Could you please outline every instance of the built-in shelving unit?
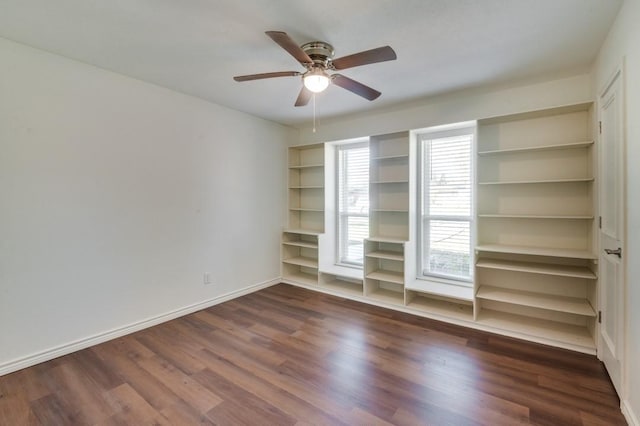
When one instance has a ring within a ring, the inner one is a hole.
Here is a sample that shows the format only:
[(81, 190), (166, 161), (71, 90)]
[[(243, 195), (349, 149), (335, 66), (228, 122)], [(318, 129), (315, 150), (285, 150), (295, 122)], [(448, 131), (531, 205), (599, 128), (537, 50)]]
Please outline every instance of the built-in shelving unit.
[(405, 261), (405, 241), (391, 240), (387, 238), (380, 238), (372, 237), (365, 240), (364, 248), (365, 252), (364, 271), (364, 295), (368, 297), (388, 303), (399, 304), (404, 304)]
[(324, 144), (316, 144), (288, 148), (288, 191), (289, 227), (296, 228), (322, 233), (324, 228)]
[(302, 231), (298, 229), (288, 229), (283, 232), (282, 241), (282, 273), (283, 279), (302, 283), (316, 285), (318, 282), (318, 235), (307, 231)]
[(411, 167), (409, 159), (410, 155), (410, 141), (408, 132), (402, 132), (393, 134), (373, 136), (369, 139), (370, 159), (370, 189), (369, 194), (370, 204), (370, 236), (396, 239), (402, 241), (409, 241), (409, 225), (410, 185)]
[(417, 279), (416, 219), (417, 212), (417, 130), (369, 137), (369, 237), (364, 242), (364, 269), (336, 263), (334, 256), (337, 230), (334, 200), (336, 148), (342, 141), (289, 148), (288, 177), (288, 227), (282, 235), (282, 271), (283, 281), (366, 302), (538, 342), (594, 354), (597, 333), (598, 291), (596, 244), (597, 233), (596, 166), (592, 127), (592, 103), (581, 104), (479, 120), (477, 129), (475, 269), (472, 286), (441, 280)]
[(595, 173), (592, 135), (591, 103), (482, 120), (478, 124), (477, 192), (478, 242), (476, 248), (475, 303), (474, 313), (478, 323), (541, 341), (550, 341), (563, 346), (585, 350), (595, 350), (596, 284), (594, 238), (594, 185)]
[(324, 144), (315, 144), (288, 148), (288, 228), (283, 231), (282, 242), (282, 275), (284, 280), (309, 285), (318, 285), (318, 237), (324, 230)]
[(369, 141), (370, 157), (370, 189), (369, 194), (370, 204), (370, 238), (365, 240), (364, 283), (364, 296), (383, 302), (403, 305), (405, 301), (405, 291), (404, 287), (406, 270), (405, 253), (406, 243), (410, 238), (410, 210), (412, 166), (410, 162), (411, 144), (408, 131), (392, 134), (372, 136)]

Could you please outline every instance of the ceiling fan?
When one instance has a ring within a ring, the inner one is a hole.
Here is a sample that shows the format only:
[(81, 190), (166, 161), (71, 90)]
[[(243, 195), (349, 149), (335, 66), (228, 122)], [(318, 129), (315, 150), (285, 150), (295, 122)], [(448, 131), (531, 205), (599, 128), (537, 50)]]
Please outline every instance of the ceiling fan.
[(295, 103), (295, 107), (307, 105), (313, 94), (321, 92), (331, 83), (343, 88), (371, 101), (379, 97), (381, 92), (340, 74), (335, 73), (330, 75), (328, 71), (342, 70), (363, 65), (393, 60), (398, 57), (390, 46), (385, 46), (334, 59), (334, 49), (329, 43), (318, 41), (311, 42), (298, 46), (285, 32), (275, 31), (268, 31), (265, 33), (306, 68), (306, 72), (290, 71), (275, 72), (237, 76), (233, 79), (239, 82), (279, 77), (302, 76), (303, 86)]

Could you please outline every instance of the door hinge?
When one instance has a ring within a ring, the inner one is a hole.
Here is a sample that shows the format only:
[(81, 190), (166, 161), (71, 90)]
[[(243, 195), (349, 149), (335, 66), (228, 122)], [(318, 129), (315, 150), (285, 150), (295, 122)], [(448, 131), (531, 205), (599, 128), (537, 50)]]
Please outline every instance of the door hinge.
[(599, 216), (599, 229), (602, 229), (602, 216)]
[(599, 133), (602, 134), (602, 123), (603, 122), (599, 121)]
[(598, 323), (602, 323), (602, 311), (598, 311)]

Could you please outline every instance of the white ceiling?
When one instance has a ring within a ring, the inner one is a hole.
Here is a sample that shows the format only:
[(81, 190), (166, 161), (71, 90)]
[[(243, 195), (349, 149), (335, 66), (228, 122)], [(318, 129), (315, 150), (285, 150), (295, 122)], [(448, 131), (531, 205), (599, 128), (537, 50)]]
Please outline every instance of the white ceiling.
[(381, 97), (371, 103), (338, 87), (330, 87), (317, 98), (318, 114), (325, 117), (383, 107), (447, 92), (483, 85), (493, 85), (564, 76), (588, 70), (623, 0), (113, 0), (0, 0), (0, 36), (201, 98), (283, 124), (299, 125), (312, 119), (312, 105), (296, 109), (293, 105), (301, 85), (298, 77), (282, 78), (239, 83), (232, 81), (234, 75), (303, 69), (296, 61), (263, 33), (268, 30), (285, 31), (300, 44), (315, 40), (327, 41), (334, 46), (338, 57), (385, 45), (391, 45), (399, 56), (396, 61), (374, 64), (342, 71), (345, 75), (382, 91)]

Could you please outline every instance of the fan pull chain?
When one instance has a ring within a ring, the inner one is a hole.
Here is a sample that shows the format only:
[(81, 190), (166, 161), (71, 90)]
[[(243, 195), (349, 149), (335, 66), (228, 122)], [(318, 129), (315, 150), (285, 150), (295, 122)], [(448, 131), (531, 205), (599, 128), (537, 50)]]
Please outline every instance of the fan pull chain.
[(312, 96), (313, 108), (313, 133), (316, 133), (316, 96), (314, 92)]

